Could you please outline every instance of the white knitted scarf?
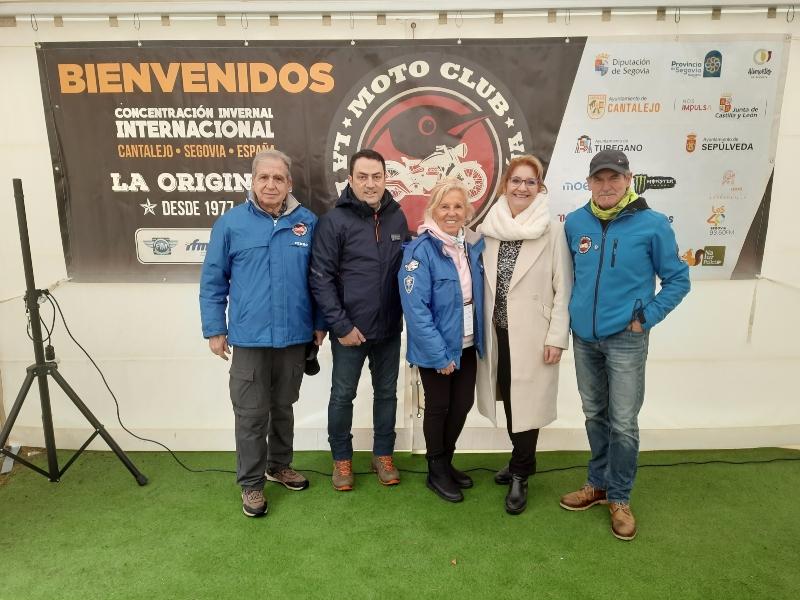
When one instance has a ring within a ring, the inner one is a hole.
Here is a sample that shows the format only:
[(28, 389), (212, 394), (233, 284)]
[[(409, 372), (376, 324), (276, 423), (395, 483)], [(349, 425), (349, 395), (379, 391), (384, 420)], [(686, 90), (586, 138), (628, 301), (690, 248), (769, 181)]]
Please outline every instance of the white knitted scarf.
[(477, 231), (487, 236), (503, 241), (509, 241), (533, 239), (537, 239), (547, 232), (550, 225), (550, 215), (548, 195), (544, 192), (540, 192), (528, 207), (515, 217), (512, 216), (506, 197), (502, 195), (490, 209)]

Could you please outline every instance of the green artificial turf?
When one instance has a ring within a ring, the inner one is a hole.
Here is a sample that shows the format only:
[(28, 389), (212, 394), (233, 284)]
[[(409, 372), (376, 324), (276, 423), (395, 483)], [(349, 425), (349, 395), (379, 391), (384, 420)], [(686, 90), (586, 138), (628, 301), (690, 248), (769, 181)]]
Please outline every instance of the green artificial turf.
[[(327, 476), (307, 472), (312, 487), (299, 493), (268, 483), (269, 516), (256, 520), (241, 514), (239, 491), (232, 474), (184, 472), (167, 453), (130, 453), (132, 460), (151, 482), (141, 488), (111, 452), (84, 453), (57, 485), (19, 465), (0, 485), (0, 600), (73, 599), (389, 598), (562, 598), (566, 599), (623, 598), (800, 598), (800, 461), (745, 465), (709, 464), (640, 469), (631, 504), (640, 526), (638, 538), (626, 543), (611, 536), (607, 507), (572, 513), (558, 507), (558, 496), (583, 484), (586, 469), (540, 472), (586, 463), (586, 452), (539, 453), (539, 474), (531, 480), (528, 510), (518, 517), (503, 511), (505, 488), (493, 484), (492, 475), (509, 457), (501, 454), (459, 454), (455, 462), (460, 468), (483, 467), (472, 473), (476, 483), (461, 504), (446, 504), (425, 487), (425, 474), (403, 473), (401, 485), (385, 489), (372, 474), (358, 475), (353, 493), (334, 492)], [(717, 460), (737, 461), (800, 458), (800, 452), (778, 449), (727, 451), (646, 452), (641, 455), (640, 464)], [(234, 468), (233, 453), (180, 453), (181, 458), (194, 467)], [(321, 452), (297, 452), (295, 467), (330, 472), (329, 454)], [(425, 471), (424, 458), (397, 453), (399, 468)], [(368, 472), (369, 454), (356, 455), (355, 470)], [(72, 453), (59, 453), (62, 464)]]

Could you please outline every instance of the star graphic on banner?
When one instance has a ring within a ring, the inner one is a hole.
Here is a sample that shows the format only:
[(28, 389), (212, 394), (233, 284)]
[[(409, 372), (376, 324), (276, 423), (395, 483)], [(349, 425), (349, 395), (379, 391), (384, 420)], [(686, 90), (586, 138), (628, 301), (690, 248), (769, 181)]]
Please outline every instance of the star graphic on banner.
[(514, 119), (513, 119), (509, 117), (505, 122), (506, 126), (509, 128), (513, 127), (514, 125)]
[(158, 205), (156, 204), (151, 203), (149, 198), (147, 198), (147, 202), (139, 205), (144, 209), (144, 213), (143, 214), (145, 215), (149, 213), (153, 215), (155, 215), (154, 208)]
[(350, 119), (346, 117), (343, 121), (342, 124), (345, 128), (349, 128), (351, 125), (351, 121)]

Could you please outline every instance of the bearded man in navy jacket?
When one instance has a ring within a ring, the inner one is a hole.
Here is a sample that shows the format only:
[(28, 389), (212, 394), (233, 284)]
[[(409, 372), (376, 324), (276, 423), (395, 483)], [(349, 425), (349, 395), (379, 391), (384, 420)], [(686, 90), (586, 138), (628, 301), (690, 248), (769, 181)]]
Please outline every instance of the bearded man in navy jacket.
[(245, 515), (255, 517), (266, 514), (268, 505), (263, 493), (265, 479), (280, 483), (292, 491), (308, 488), (308, 480), (292, 469), (294, 420), (293, 403), (297, 401), (306, 361), (306, 346), (312, 339), (319, 346), (325, 338), (324, 322), (317, 316), (308, 285), (308, 272), (313, 234), (318, 219), (291, 194), (291, 159), (279, 150), (266, 150), (254, 156), (252, 171), (252, 191), (247, 201), (223, 214), (214, 224), (201, 274), (200, 303), (203, 333), (213, 354), (226, 360), (233, 349), (230, 377), (230, 393), (234, 411), (237, 458), (237, 481), (242, 489), (242, 508)]
[[(574, 265), (574, 284), (569, 307), (578, 389), (582, 400), (586, 428), (591, 450), (587, 482), (581, 489), (563, 496), (559, 505), (568, 510), (581, 511), (597, 504), (609, 504), (612, 533), (619, 539), (632, 540), (637, 532), (636, 522), (630, 508), (630, 496), (637, 470), (639, 442), (638, 415), (644, 399), (646, 362), (650, 330), (681, 302), (690, 289), (688, 266), (680, 260), (675, 236), (667, 216), (653, 210), (630, 187), (632, 177), (627, 156), (618, 150), (604, 150), (593, 156), (587, 181), (592, 195), (590, 202), (566, 216), (565, 230)], [(661, 281), (661, 290), (655, 294), (656, 276)]]

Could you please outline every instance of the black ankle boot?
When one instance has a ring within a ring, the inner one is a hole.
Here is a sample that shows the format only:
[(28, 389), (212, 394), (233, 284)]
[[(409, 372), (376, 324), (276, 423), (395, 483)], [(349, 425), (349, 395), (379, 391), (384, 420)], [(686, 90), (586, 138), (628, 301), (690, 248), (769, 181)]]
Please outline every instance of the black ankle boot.
[(508, 464), (495, 474), (494, 479), (495, 483), (499, 485), (507, 485), (511, 483), (512, 476), (509, 468)]
[(450, 502), (459, 502), (463, 500), (463, 496), (458, 486), (451, 476), (449, 469), (449, 462), (446, 456), (434, 458), (428, 458), (428, 464), (429, 472), (426, 484), (432, 490), (443, 499)]
[(527, 504), (528, 478), (517, 474), (512, 474), (511, 481), (508, 493), (505, 499), (506, 512), (515, 515), (522, 513), (525, 509)]
[(452, 463), (453, 459), (453, 453), (448, 454), (448, 467), (451, 477), (459, 488), (464, 489), (473, 488), (474, 482), (470, 476), (454, 467)]

